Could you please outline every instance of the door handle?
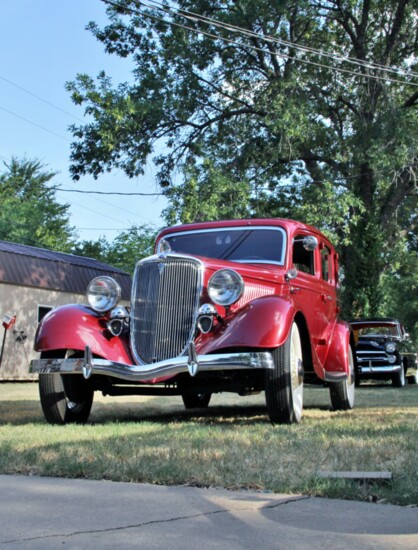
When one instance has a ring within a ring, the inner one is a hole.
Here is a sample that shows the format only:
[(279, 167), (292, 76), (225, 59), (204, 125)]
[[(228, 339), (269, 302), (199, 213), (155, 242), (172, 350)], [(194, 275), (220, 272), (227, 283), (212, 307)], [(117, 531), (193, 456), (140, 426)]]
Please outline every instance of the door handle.
[(329, 295), (323, 294), (321, 296), (323, 301), (325, 302), (329, 302), (333, 300), (333, 297)]

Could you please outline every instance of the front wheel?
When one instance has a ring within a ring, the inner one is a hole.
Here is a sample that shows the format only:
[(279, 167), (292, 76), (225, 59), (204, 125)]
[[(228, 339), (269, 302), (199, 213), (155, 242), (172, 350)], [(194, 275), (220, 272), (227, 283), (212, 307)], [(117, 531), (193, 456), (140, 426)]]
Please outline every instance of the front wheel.
[(352, 409), (354, 407), (355, 395), (355, 372), (353, 352), (351, 346), (349, 346), (348, 354), (349, 370), (349, 374), (346, 380), (330, 383), (330, 395), (332, 406), (335, 411), (343, 410), (343, 411)]
[(265, 392), (267, 409), (269, 417), (272, 423), (295, 423), (301, 420), (303, 408), (303, 371), (301, 338), (297, 324), (293, 322), (291, 331), (287, 339), (283, 345), (272, 352), (275, 367), (266, 371)]
[(195, 394), (183, 394), (182, 397), (184, 405), (186, 409), (207, 408), (209, 404), (211, 397), (211, 393), (197, 393)]
[(404, 387), (406, 383), (405, 375), (405, 371), (403, 366), (401, 366), (401, 368), (392, 378), (392, 383), (394, 387), (398, 387), (399, 388)]
[(86, 422), (90, 413), (93, 401), (94, 391), (89, 381), (85, 380), (81, 375), (75, 374), (60, 375), (59, 373), (39, 374), (39, 392), (42, 409), (46, 420), (51, 424), (82, 423)]

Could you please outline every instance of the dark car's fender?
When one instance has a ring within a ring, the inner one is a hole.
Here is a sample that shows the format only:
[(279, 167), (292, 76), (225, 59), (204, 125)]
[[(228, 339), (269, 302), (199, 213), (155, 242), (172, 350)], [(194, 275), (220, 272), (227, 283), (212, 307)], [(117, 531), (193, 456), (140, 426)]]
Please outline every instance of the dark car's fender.
[(276, 348), (284, 343), (290, 331), (291, 325), (295, 315), (295, 307), (292, 299), (272, 295), (259, 298), (250, 302), (237, 312), (225, 318), (209, 336), (197, 342), (197, 349), (199, 354), (213, 353), (219, 350), (234, 348)]
[(67, 349), (84, 351), (86, 345), (90, 346), (92, 353), (107, 359), (128, 364), (134, 363), (129, 351), (129, 345), (126, 338), (112, 336), (106, 327), (106, 323), (103, 317), (87, 306), (74, 304), (59, 307), (54, 309), (45, 316), (38, 327), (34, 346), (36, 351), (67, 350)]

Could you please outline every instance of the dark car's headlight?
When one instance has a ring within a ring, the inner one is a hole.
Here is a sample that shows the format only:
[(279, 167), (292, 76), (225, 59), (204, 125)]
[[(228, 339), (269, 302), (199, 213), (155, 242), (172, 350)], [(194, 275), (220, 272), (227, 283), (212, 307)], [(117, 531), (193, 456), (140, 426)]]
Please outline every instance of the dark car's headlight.
[(208, 286), (208, 293), (213, 302), (222, 306), (228, 306), (236, 302), (241, 296), (243, 292), (244, 284), (242, 277), (235, 271), (230, 269), (221, 269), (214, 274), (209, 281)]
[(106, 276), (99, 276), (92, 280), (89, 285), (86, 293), (89, 304), (94, 310), (101, 313), (106, 312), (115, 307), (119, 300), (121, 295), (121, 289), (118, 283), (113, 278)]
[(390, 342), (386, 344), (385, 348), (386, 352), (390, 353), (394, 353), (396, 350), (396, 344), (392, 342)]

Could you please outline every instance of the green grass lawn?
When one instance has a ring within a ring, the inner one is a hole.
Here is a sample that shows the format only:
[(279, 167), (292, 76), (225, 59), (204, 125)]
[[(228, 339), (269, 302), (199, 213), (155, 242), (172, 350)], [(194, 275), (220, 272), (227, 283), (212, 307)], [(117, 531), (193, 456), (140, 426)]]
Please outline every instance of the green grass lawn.
[[(36, 384), (2, 383), (0, 387), (0, 473), (67, 477), (123, 481), (255, 489), (284, 493), (301, 493), (327, 497), (382, 501), (405, 505), (418, 505), (418, 386), (410, 385), (400, 389), (385, 385), (363, 385), (357, 389), (355, 410), (347, 412), (331, 412), (328, 389), (320, 387), (307, 387), (305, 391), (305, 408), (303, 420), (299, 425), (273, 426), (269, 423), (264, 404), (264, 395), (242, 398), (226, 394), (214, 395), (207, 410), (185, 411), (180, 398), (120, 397), (103, 397), (97, 394), (88, 425), (51, 426), (45, 422), (40, 406)], [(349, 480), (324, 479), (319, 476), (320, 471), (390, 471), (394, 477), (388, 482), (361, 483)]]

